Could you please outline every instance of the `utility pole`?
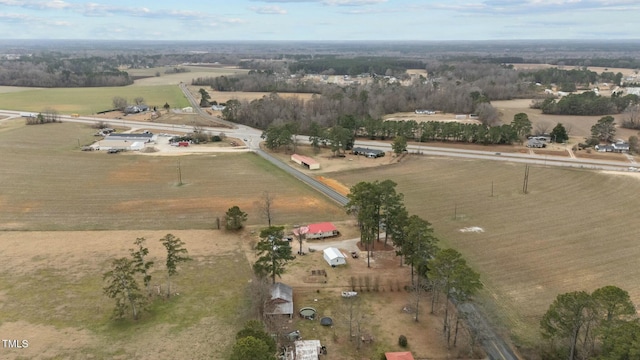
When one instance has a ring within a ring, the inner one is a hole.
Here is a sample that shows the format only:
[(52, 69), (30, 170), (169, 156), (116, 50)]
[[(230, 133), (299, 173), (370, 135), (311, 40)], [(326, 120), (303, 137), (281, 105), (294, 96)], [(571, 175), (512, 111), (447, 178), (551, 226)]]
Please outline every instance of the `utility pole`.
[(181, 173), (181, 165), (180, 160), (178, 160), (177, 165), (178, 179), (179, 181), (178, 186), (182, 186), (183, 185)]
[(525, 167), (525, 173), (523, 183), (523, 194), (527, 195), (528, 191), (529, 171), (529, 167), (527, 164)]

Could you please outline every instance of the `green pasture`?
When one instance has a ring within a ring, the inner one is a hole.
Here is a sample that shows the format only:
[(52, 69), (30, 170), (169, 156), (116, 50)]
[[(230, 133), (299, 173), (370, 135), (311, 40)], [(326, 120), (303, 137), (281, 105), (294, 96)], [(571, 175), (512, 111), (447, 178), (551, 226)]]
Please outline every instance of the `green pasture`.
[[(406, 161), (391, 166), (363, 169), (329, 175), (350, 186), (360, 181), (391, 179), (398, 183), (398, 191), (403, 193), (409, 212), (420, 216), (432, 223), (443, 247), (451, 246), (462, 252), (474, 268), (481, 273), (485, 289), (482, 295), (483, 301), (497, 323), (509, 328), (514, 339), (520, 344), (533, 345), (539, 338), (539, 319), (558, 294), (578, 290), (592, 291), (601, 286), (615, 285), (628, 290), (635, 304), (640, 305), (640, 268), (636, 265), (640, 255), (633, 215), (640, 212), (640, 202), (634, 200), (640, 191), (640, 179), (622, 175), (613, 175), (585, 169), (530, 166), (528, 194), (522, 194), (525, 165), (499, 162), (411, 156)], [(477, 226), (483, 232), (461, 232)]]
[[(95, 130), (83, 124), (66, 123), (26, 126), (19, 126), (2, 123), (0, 127), (0, 182), (3, 186), (0, 195), (0, 230), (115, 230), (138, 229), (209, 229), (235, 204), (248, 214), (248, 224), (266, 224), (256, 204), (266, 190), (274, 197), (273, 212), (274, 221), (279, 224), (294, 224), (312, 221), (336, 221), (348, 218), (343, 209), (299, 181), (291, 177), (253, 153), (192, 155), (188, 156), (153, 156), (130, 153), (108, 154), (104, 151), (82, 152), (79, 148), (96, 140), (93, 136)], [(183, 184), (179, 184), (178, 167)]]
[(68, 114), (77, 113), (81, 115), (89, 115), (113, 108), (112, 101), (113, 97), (123, 97), (132, 103), (136, 97), (143, 97), (147, 105), (162, 107), (166, 102), (173, 108), (180, 108), (190, 106), (188, 101), (178, 86), (174, 85), (140, 86), (133, 85), (122, 87), (71, 88), (56, 88), (48, 89), (42, 88), (0, 93), (0, 109), (35, 112), (40, 112), (50, 108), (61, 114)]

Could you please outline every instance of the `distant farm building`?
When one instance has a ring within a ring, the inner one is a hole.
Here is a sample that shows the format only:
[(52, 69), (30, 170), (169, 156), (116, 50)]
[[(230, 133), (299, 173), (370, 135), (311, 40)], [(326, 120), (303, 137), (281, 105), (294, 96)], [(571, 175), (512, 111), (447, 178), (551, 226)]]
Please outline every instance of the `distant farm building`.
[(385, 153), (384, 151), (380, 150), (365, 148), (358, 147), (354, 147), (352, 150), (352, 154), (357, 155), (363, 155), (369, 158), (372, 158), (383, 157)]
[(300, 165), (311, 170), (313, 170), (320, 169), (320, 165), (318, 162), (311, 158), (304, 156), (296, 154), (292, 154), (294, 155), (291, 155), (291, 160)]
[(339, 232), (335, 226), (330, 222), (325, 222), (321, 223), (310, 224), (293, 230), (293, 233), (297, 236), (300, 234), (305, 236), (306, 239), (320, 239), (328, 237), (338, 236)]

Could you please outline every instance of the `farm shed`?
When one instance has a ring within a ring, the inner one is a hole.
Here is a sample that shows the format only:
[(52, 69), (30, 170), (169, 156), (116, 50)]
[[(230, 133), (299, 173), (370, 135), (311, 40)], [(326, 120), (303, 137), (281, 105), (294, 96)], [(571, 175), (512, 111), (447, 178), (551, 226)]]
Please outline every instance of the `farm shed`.
[(106, 151), (112, 149), (131, 151), (138, 151), (144, 149), (146, 143), (139, 141), (135, 141), (131, 142), (126, 140), (109, 140), (105, 139), (91, 146), (91, 147), (96, 148), (100, 150)]
[(293, 304), (293, 292), (291, 287), (283, 283), (277, 282), (271, 286), (271, 298), (268, 303), (265, 313), (267, 315), (288, 315), (291, 319), (293, 312), (294, 307)]
[(294, 342), (295, 348), (295, 360), (318, 360), (321, 353), (322, 348), (320, 340), (299, 340)]
[(313, 170), (320, 169), (320, 165), (318, 162), (311, 158), (304, 156), (296, 154), (292, 154), (294, 155), (291, 155), (291, 160), (300, 165), (311, 170)]
[(413, 357), (411, 352), (386, 352), (385, 355), (386, 360), (414, 360), (414, 357)]
[(328, 264), (332, 266), (332, 267), (340, 265), (345, 265), (346, 263), (346, 258), (339, 249), (338, 249), (334, 247), (330, 247), (323, 250), (323, 256), (325, 260)]
[(294, 235), (299, 236), (299, 234), (304, 235), (306, 239), (320, 239), (339, 235), (339, 232), (335, 226), (330, 222), (325, 222), (321, 223), (310, 224), (293, 230)]

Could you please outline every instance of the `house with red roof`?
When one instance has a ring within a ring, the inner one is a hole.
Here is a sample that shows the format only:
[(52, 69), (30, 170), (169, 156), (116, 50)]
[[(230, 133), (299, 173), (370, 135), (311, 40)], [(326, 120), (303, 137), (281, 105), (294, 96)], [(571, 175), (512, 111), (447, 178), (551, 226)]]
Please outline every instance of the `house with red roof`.
[(299, 228), (293, 231), (296, 236), (298, 235), (298, 229), (300, 234), (304, 235), (306, 239), (322, 239), (328, 237), (338, 236), (339, 232), (337, 228), (330, 222), (325, 222), (321, 223), (310, 224)]

